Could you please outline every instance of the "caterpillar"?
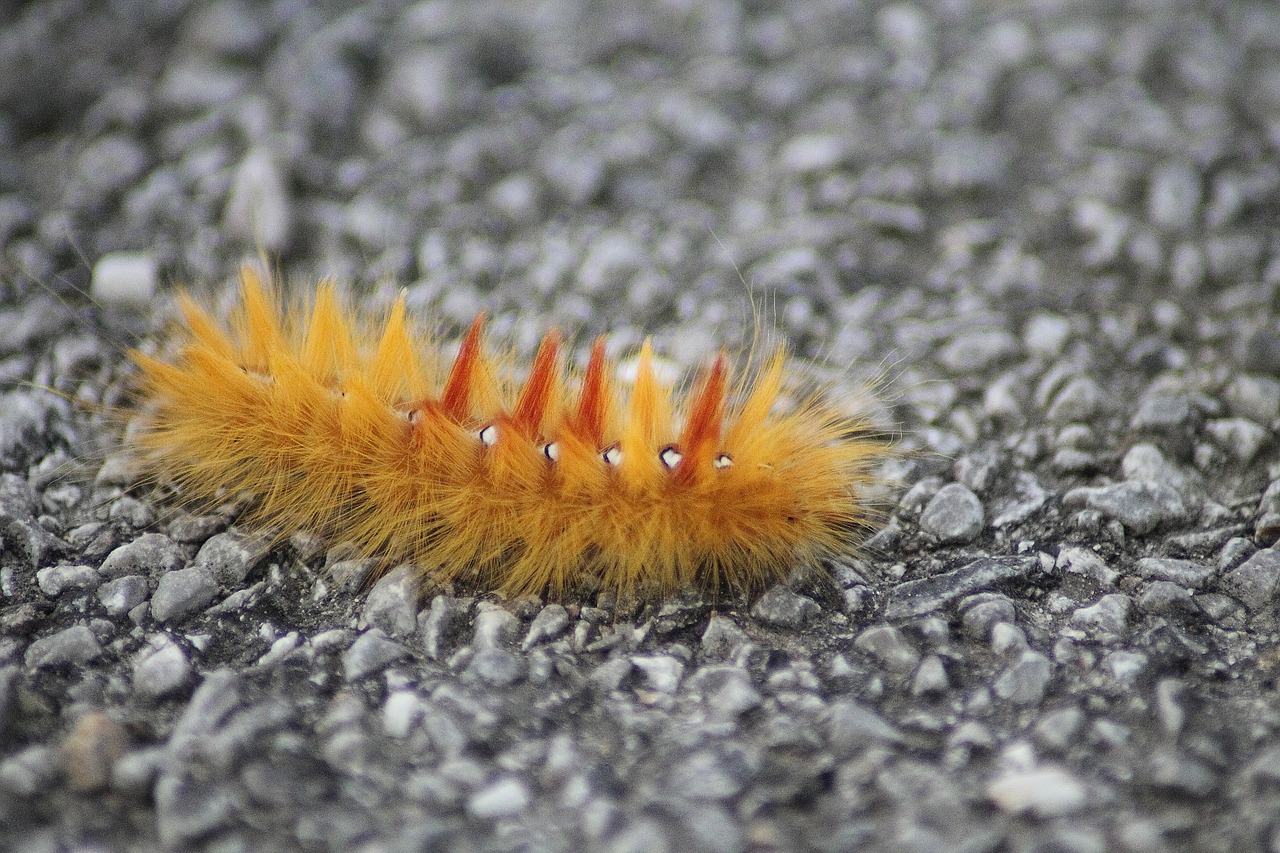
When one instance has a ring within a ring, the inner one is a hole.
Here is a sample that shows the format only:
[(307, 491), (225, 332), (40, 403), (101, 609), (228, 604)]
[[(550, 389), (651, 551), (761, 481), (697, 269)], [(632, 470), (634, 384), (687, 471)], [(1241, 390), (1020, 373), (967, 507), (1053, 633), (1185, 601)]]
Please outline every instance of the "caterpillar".
[(239, 301), (224, 324), (187, 294), (178, 296), (183, 328), (169, 355), (130, 353), (139, 370), (141, 428), (130, 430), (140, 457), (187, 501), (212, 503), (231, 490), (253, 494), (246, 521), (280, 530), (306, 529), (352, 543), (382, 570), (409, 561), (427, 578), (507, 595), (568, 596), (587, 588), (611, 591), (620, 599), (651, 600), (696, 587), (748, 594), (851, 548), (870, 521), (865, 492), (890, 447), (862, 415), (844, 412), (816, 392), (787, 407), (788, 356), (783, 348), (735, 376), (723, 350), (680, 394), (660, 380), (649, 340), (640, 348), (629, 388), (615, 380), (603, 337), (595, 340), (585, 367), (565, 367), (565, 340), (554, 330), (544, 336), (521, 384), (513, 381), (509, 361), (486, 353), (483, 313), (471, 325), (446, 370), (429, 340), (418, 339), (408, 318), (404, 293), (380, 321), (352, 315), (329, 282), (320, 285), (309, 305), (284, 306), (270, 278), (247, 265), (239, 275)]

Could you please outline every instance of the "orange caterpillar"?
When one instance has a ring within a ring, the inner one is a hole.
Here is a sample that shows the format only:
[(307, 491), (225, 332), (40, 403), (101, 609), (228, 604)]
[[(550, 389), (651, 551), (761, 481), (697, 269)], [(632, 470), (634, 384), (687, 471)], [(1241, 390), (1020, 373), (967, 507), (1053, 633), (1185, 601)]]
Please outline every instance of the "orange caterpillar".
[(563, 376), (560, 335), (547, 333), (518, 392), (482, 346), (483, 314), (473, 322), (448, 373), (438, 370), (407, 324), (403, 295), (380, 326), (350, 319), (330, 284), (320, 285), (310, 312), (284, 311), (253, 268), (240, 274), (241, 300), (228, 328), (184, 295), (185, 340), (172, 362), (134, 352), (143, 375), (144, 426), (135, 439), (157, 471), (178, 483), (184, 498), (203, 503), (243, 489), (256, 495), (249, 519), (287, 531), (301, 527), (351, 542), (384, 567), (411, 560), (427, 576), (509, 594), (564, 594), (596, 585), (626, 598), (651, 599), (691, 585), (749, 592), (785, 578), (792, 569), (849, 549), (869, 520), (863, 493), (888, 447), (860, 417), (843, 414), (816, 394), (789, 411), (781, 411), (787, 360), (779, 351), (754, 374), (733, 381), (723, 352), (678, 402), (656, 377), (649, 342), (640, 350), (634, 383), (625, 394), (612, 382), (603, 339), (595, 341), (586, 369)]

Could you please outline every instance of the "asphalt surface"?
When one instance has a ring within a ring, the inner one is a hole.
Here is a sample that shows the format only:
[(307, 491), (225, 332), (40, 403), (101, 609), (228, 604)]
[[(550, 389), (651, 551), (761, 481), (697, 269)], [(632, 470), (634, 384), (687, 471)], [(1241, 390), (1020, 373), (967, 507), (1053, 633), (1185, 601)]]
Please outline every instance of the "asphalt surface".
[[(16, 850), (790, 850), (1045, 851), (1280, 850), (1279, 507), (1280, 8), (1273, 3), (679, 2), (410, 3), (44, 2), (0, 9), (0, 846)], [(743, 603), (684, 597), (657, 607), (618, 610), (610, 601), (499, 601), (471, 590), (423, 590), (399, 573), (364, 591), (347, 582), (345, 549), (301, 534), (264, 554), (233, 509), (193, 517), (168, 495), (128, 483), (113, 408), (128, 404), (128, 345), (152, 346), (179, 283), (214, 299), (242, 261), (263, 254), (298, 283), (331, 274), (372, 310), (406, 286), (416, 311), (447, 337), (484, 307), (497, 337), (526, 352), (550, 326), (626, 349), (648, 335), (676, 367), (750, 340), (756, 315), (841, 388), (879, 382), (882, 421), (901, 431), (903, 459), (886, 470), (884, 528), (853, 557)], [(121, 272), (142, 306), (87, 298)]]

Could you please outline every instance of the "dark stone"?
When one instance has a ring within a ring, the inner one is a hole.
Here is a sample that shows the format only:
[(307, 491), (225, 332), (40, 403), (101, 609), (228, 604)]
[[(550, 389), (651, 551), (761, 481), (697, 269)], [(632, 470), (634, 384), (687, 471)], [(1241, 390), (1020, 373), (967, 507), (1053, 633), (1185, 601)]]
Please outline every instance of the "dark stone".
[(1038, 561), (1032, 557), (984, 557), (969, 563), (962, 567), (942, 574), (902, 583), (889, 591), (883, 613), (886, 619), (900, 619), (931, 613), (969, 594), (992, 587), (1002, 582), (1031, 575), (1037, 569)]

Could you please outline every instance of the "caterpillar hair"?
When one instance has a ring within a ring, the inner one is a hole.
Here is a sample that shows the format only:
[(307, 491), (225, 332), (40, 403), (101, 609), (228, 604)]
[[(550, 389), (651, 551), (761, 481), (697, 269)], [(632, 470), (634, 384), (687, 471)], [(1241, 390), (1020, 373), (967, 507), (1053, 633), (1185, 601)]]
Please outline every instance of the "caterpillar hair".
[(595, 340), (585, 367), (565, 368), (565, 342), (554, 330), (543, 338), (521, 384), (512, 381), (510, 363), (485, 351), (483, 313), (472, 323), (447, 371), (431, 342), (413, 333), (403, 295), (381, 322), (353, 317), (329, 283), (320, 285), (309, 307), (283, 308), (270, 281), (248, 266), (240, 274), (240, 298), (229, 323), (221, 323), (189, 296), (179, 297), (184, 327), (170, 357), (131, 354), (141, 371), (142, 428), (131, 433), (150, 469), (174, 482), (184, 500), (208, 504), (231, 490), (254, 494), (247, 521), (283, 531), (306, 529), (353, 543), (383, 569), (409, 561), (427, 577), (511, 595), (541, 594), (562, 598), (591, 587), (612, 590), (620, 598), (651, 600), (691, 586), (750, 594), (802, 567), (852, 549), (873, 518), (866, 494), (891, 446), (862, 415), (848, 413), (816, 391), (786, 406), (790, 361), (783, 349), (735, 373), (728, 355), (720, 352), (681, 395), (660, 381), (649, 341), (639, 349), (634, 379), (626, 388), (615, 380), (603, 338)]

